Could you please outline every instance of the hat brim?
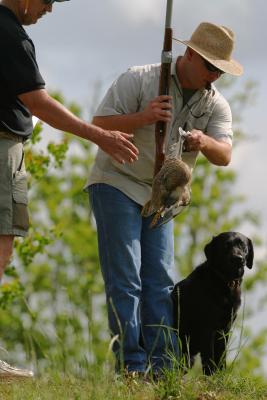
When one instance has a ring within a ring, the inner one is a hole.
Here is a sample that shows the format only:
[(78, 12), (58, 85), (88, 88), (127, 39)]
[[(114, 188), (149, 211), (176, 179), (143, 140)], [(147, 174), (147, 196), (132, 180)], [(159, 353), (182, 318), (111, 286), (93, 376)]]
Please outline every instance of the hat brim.
[(230, 60), (216, 59), (209, 53), (204, 51), (190, 41), (186, 41), (174, 38), (172, 39), (183, 44), (191, 48), (199, 54), (209, 62), (217, 68), (226, 73), (228, 73), (235, 76), (241, 76), (243, 72), (243, 68), (241, 64), (236, 61), (232, 59)]

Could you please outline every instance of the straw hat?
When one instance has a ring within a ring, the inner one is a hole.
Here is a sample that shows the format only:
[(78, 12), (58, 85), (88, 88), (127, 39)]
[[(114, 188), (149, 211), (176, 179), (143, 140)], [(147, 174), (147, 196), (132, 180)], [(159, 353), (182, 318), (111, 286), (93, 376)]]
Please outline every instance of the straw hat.
[(234, 33), (228, 28), (224, 26), (221, 26), (206, 22), (202, 22), (196, 29), (188, 41), (178, 40), (180, 39), (173, 39), (184, 44), (194, 50), (214, 66), (227, 73), (238, 76), (243, 73), (243, 67), (236, 61), (231, 58), (234, 45)]

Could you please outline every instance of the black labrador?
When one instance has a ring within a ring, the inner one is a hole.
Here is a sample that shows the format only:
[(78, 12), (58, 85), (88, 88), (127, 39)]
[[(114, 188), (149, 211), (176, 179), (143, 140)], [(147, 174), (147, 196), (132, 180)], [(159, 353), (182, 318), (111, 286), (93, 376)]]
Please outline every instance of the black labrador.
[(174, 304), (174, 321), (179, 337), (183, 362), (186, 368), (192, 367), (196, 355), (200, 352), (202, 364), (203, 374), (212, 375), (216, 370), (226, 368), (226, 347), (230, 329), (236, 317), (237, 311), (241, 303), (241, 285), (245, 267), (252, 269), (254, 254), (252, 241), (241, 233), (233, 232), (223, 232), (211, 240), (205, 247), (206, 261), (200, 265), (186, 278), (176, 284), (172, 293), (172, 297)]

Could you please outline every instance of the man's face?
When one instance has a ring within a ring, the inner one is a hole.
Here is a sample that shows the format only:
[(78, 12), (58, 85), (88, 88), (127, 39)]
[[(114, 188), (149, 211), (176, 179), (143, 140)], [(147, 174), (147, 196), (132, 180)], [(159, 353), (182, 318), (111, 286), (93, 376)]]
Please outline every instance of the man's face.
[(23, 25), (29, 25), (34, 24), (43, 16), (48, 12), (52, 12), (52, 4), (47, 4), (42, 0), (25, 0), (21, 2), (20, 3), (20, 19)]
[(221, 75), (221, 74), (218, 69), (217, 71), (213, 69), (213, 71), (209, 69), (207, 64), (203, 58), (197, 53), (196, 52), (191, 50), (190, 53), (191, 54), (190, 59), (190, 77), (192, 85), (192, 88), (197, 89), (204, 88), (208, 86), (208, 85), (218, 79)]

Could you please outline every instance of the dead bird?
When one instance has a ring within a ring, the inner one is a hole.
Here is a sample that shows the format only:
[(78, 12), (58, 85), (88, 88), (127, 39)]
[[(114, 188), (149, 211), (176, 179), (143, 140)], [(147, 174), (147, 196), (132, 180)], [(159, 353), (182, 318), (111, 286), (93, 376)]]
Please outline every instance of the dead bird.
[(185, 206), (189, 204), (190, 200), (190, 191), (191, 171), (189, 166), (179, 158), (172, 155), (166, 157), (165, 161), (161, 169), (154, 178), (152, 186), (152, 194), (151, 199), (144, 206), (142, 210), (142, 216), (147, 217), (155, 213), (155, 215), (149, 227), (154, 227), (160, 217), (164, 217), (165, 213), (175, 204), (179, 206)]

